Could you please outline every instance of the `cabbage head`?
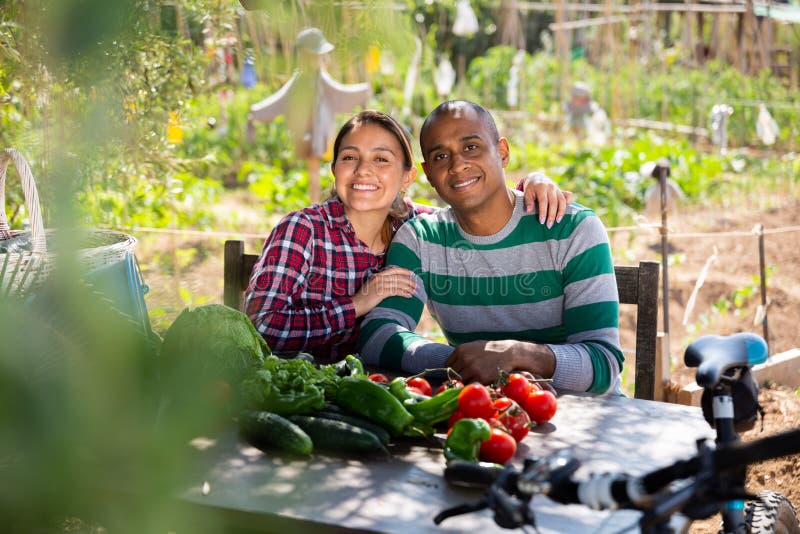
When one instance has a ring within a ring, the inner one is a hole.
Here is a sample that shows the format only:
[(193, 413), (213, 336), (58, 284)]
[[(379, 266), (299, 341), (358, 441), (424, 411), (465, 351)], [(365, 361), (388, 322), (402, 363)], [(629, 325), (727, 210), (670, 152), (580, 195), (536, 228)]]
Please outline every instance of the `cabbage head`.
[(181, 375), (192, 382), (201, 381), (222, 380), (235, 387), (244, 379), (263, 367), (264, 355), (270, 355), (271, 351), (248, 317), (240, 311), (220, 304), (211, 304), (192, 308), (185, 308), (165, 333), (160, 355), (162, 371), (171, 378), (177, 378)]

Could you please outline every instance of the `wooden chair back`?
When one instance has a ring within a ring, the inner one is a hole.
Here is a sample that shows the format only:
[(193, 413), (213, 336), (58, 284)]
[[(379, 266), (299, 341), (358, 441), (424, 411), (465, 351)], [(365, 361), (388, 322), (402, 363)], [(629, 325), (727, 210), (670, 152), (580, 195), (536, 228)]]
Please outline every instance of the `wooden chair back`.
[(247, 287), (251, 273), (259, 255), (255, 254), (246, 254), (245, 249), (244, 242), (236, 240), (229, 240), (225, 242), (224, 253), (224, 290), (223, 301), (225, 305), (239, 310), (244, 311), (244, 293)]
[(657, 342), (657, 320), (660, 264), (654, 261), (641, 261), (638, 266), (615, 266), (615, 273), (617, 282), (620, 304), (636, 304), (636, 341), (635, 358), (634, 397), (641, 399), (654, 400), (655, 394), (656, 358)]
[[(636, 335), (635, 398), (654, 400), (657, 332), (657, 303), (659, 287), (659, 263), (652, 261), (643, 261), (637, 266), (614, 266), (616, 276), (620, 303), (637, 305)], [(230, 240), (225, 242), (224, 257), (224, 304), (239, 310), (244, 309), (244, 292), (247, 287), (252, 270), (259, 256), (255, 254), (246, 254), (243, 241)]]

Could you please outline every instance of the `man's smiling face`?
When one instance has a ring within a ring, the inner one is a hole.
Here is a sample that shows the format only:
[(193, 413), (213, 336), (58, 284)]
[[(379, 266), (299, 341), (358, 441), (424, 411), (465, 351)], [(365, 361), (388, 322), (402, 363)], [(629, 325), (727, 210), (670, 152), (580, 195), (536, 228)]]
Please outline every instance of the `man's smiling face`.
[(457, 212), (465, 213), (485, 205), (499, 195), (506, 195), (505, 175), (503, 171), (508, 162), (508, 145), (505, 139), (498, 139), (488, 128), (477, 112), (469, 106), (460, 106), (436, 116), (423, 132), (420, 141), (424, 161), (422, 165), (428, 179), (441, 198)]

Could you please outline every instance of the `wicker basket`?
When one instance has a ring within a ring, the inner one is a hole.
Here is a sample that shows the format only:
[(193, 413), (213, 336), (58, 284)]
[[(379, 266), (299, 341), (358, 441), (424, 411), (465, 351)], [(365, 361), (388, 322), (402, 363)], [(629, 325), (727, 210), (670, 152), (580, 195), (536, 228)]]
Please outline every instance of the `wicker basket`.
[[(54, 230), (44, 230), (37, 188), (29, 166), (24, 157), (16, 149), (5, 149), (0, 154), (0, 242), (30, 234), (30, 250), (15, 252), (0, 252), (0, 298), (7, 298), (13, 296), (22, 296), (33, 291), (43, 283), (56, 266), (57, 251), (48, 249), (48, 241), (53, 242)], [(136, 241), (132, 236), (116, 231), (92, 229), (80, 229), (66, 241), (79, 244), (78, 257), (81, 264), (88, 272), (108, 264), (124, 259), (126, 253), (134, 249)], [(5, 180), (9, 161), (13, 161), (20, 176), (31, 227), (30, 231), (10, 230), (5, 210)]]

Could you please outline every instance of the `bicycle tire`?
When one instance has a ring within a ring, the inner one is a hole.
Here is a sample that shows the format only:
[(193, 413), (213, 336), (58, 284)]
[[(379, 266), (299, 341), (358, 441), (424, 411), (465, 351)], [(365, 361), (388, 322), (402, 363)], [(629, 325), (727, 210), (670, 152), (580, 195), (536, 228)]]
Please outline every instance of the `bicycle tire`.
[(757, 494), (756, 499), (748, 503), (746, 510), (746, 520), (750, 534), (800, 534), (800, 526), (794, 506), (786, 497), (779, 493), (771, 491), (762, 491)]

